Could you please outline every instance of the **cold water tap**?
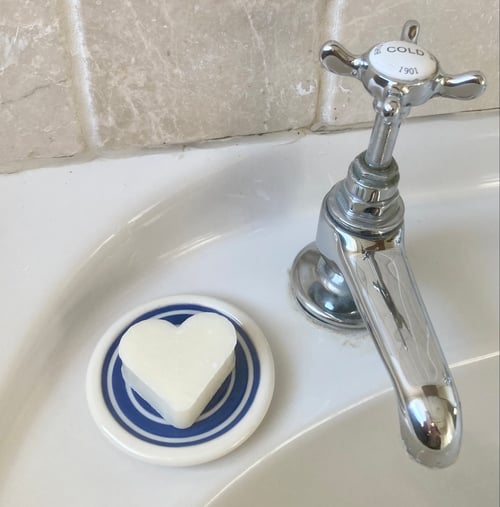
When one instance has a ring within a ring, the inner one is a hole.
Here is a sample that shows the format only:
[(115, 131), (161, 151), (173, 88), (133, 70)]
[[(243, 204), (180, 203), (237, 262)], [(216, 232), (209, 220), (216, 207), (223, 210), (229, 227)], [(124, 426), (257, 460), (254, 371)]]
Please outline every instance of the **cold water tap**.
[(325, 197), (321, 208), (315, 244), (308, 245), (297, 255), (292, 270), (291, 283), (297, 300), (309, 315), (329, 326), (349, 328), (366, 326), (373, 338), (393, 382), (398, 399), (401, 433), (408, 451), (418, 462), (430, 467), (446, 467), (455, 461), (459, 453), (462, 429), (461, 407), (456, 387), (420, 294), (405, 253), (403, 228), (404, 206), (398, 191), (399, 169), (393, 157), (393, 151), (401, 123), (413, 107), (418, 106), (437, 96), (465, 100), (477, 98), (485, 90), (485, 77), (479, 72), (450, 75), (443, 72), (436, 58), (427, 50), (417, 44), (419, 25), (417, 21), (406, 21), (400, 40), (379, 43), (362, 55), (353, 55), (338, 43), (331, 41), (323, 45), (320, 55), (321, 64), (330, 72), (359, 79), (372, 97), (376, 115), (368, 148), (356, 157), (350, 165), (346, 178), (335, 184)]

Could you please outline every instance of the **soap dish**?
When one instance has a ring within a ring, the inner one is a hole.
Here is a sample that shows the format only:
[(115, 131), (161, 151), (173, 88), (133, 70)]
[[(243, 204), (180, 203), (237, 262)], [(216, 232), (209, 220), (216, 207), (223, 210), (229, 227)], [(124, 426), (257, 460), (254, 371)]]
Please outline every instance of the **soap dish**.
[[(261, 330), (249, 316), (228, 303), (210, 297), (189, 295), (166, 297), (143, 305), (129, 312), (113, 324), (102, 337), (92, 355), (87, 372), (86, 392), (90, 412), (99, 428), (111, 442), (127, 453), (141, 460), (159, 465), (182, 466), (196, 465), (216, 459), (230, 452), (241, 444), (256, 430), (266, 413), (274, 391), (274, 363), (269, 345)], [(125, 383), (122, 373), (122, 365), (118, 352), (118, 346), (123, 335), (131, 326), (147, 319), (164, 319), (175, 325), (180, 325), (188, 318), (200, 312), (210, 312), (219, 314), (230, 320), (236, 330), (235, 367), (195, 423), (187, 429), (180, 429), (168, 424), (150, 405)]]

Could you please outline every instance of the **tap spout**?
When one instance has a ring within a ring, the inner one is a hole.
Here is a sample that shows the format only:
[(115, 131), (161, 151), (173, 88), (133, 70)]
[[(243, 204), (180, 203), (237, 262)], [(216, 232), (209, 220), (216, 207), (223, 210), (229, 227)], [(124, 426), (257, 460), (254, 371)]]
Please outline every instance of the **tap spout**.
[(338, 224), (328, 211), (328, 195), (324, 203), (319, 223), (316, 244), (321, 255), (326, 262), (340, 270), (351, 293), (359, 313), (371, 334), (392, 380), (398, 398), (401, 435), (409, 453), (417, 462), (430, 467), (447, 467), (457, 459), (460, 447), (462, 427), (460, 403), (453, 379), (421, 297), (405, 253), (402, 226), (381, 237), (368, 237), (349, 231)]

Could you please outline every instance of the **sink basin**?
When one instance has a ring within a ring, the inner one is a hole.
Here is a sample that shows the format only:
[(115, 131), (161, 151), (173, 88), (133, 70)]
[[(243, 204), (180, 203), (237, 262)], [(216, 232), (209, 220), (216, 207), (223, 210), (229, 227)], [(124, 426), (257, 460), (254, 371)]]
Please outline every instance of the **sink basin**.
[[(266, 474), (261, 495), (275, 488), (277, 498), (287, 498), (286, 484), (301, 485), (297, 499), (314, 498), (317, 506), (332, 504), (337, 483), (339, 505), (348, 505), (348, 485), (374, 495), (393, 488), (396, 494), (408, 492), (407, 501), (417, 501), (416, 487), (435, 490), (436, 504), (458, 497), (455, 505), (470, 505), (465, 487), (479, 506), (498, 505), (498, 113), (468, 114), (407, 122), (395, 154), (401, 169), (400, 190), (406, 204), (406, 247), (421, 292), (449, 363), (460, 364), (455, 371), (464, 406), (464, 451), (456, 466), (438, 473), (420, 468), (406, 457), (399, 436), (391, 383), (367, 331), (332, 332), (309, 321), (289, 293), (289, 270), (296, 254), (314, 236), (322, 197), (336, 180), (343, 178), (350, 160), (368, 144), (369, 130), (357, 130), (333, 135), (303, 135), (300, 131), (238, 142), (204, 145), (186, 150), (48, 168), (1, 177), (3, 207), (10, 212), (0, 214), (3, 248), (0, 251), (0, 303), (3, 307), (0, 357), (0, 506), (201, 506), (213, 499), (213, 505), (280, 505), (265, 495), (258, 499), (254, 481)], [(110, 444), (100, 433), (89, 413), (84, 388), (89, 359), (109, 325), (137, 306), (159, 298), (185, 293), (218, 298), (239, 308), (254, 319), (267, 337), (275, 362), (275, 394), (263, 422), (246, 442), (220, 460), (185, 468), (155, 466), (135, 460)], [(342, 435), (357, 435), (347, 448)]]
[(308, 430), (271, 454), (232, 483), (210, 503), (210, 507), (270, 505), (303, 506), (329, 505), (356, 506), (362, 505), (407, 506), (437, 505), (444, 506), (469, 506), (478, 503), (483, 506), (497, 506), (499, 501), (499, 459), (500, 453), (498, 432), (499, 416), (499, 367), (498, 354), (463, 363), (454, 369), (454, 375), (460, 390), (464, 412), (465, 427), (461, 456), (455, 465), (443, 470), (428, 469), (409, 460), (395, 436), (398, 430), (394, 393), (384, 393), (373, 397)]

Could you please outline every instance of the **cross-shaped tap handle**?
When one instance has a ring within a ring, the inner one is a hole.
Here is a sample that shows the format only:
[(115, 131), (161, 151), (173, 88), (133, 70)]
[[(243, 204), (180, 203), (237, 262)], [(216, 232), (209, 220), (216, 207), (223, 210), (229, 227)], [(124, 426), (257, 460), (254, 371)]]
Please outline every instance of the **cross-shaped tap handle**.
[(361, 81), (366, 89), (374, 98), (374, 109), (378, 113), (371, 141), (365, 158), (370, 165), (376, 167), (383, 167), (388, 165), (392, 159), (392, 153), (401, 119), (408, 115), (411, 108), (425, 103), (432, 98), (438, 96), (463, 100), (478, 98), (485, 91), (486, 83), (484, 75), (477, 70), (456, 75), (446, 74), (441, 68), (437, 59), (427, 50), (416, 44), (420, 27), (417, 21), (409, 20), (404, 25), (400, 39), (377, 44), (361, 56), (352, 54), (336, 41), (330, 41), (324, 44), (320, 53), (320, 61), (326, 69), (338, 75), (355, 77)]
[(484, 75), (477, 70), (457, 75), (450, 75), (443, 72), (437, 59), (427, 50), (417, 45), (419, 22), (410, 20), (405, 23), (400, 39), (377, 44), (364, 54), (358, 56), (352, 54), (336, 41), (330, 41), (324, 44), (319, 57), (324, 67), (335, 74), (356, 77), (361, 81), (369, 93), (374, 97), (376, 110), (380, 112), (387, 110), (388, 115), (392, 109), (386, 105), (388, 97), (392, 101), (396, 100), (403, 111), (410, 107), (421, 105), (436, 96), (465, 100), (475, 99), (485, 91), (486, 81)]

